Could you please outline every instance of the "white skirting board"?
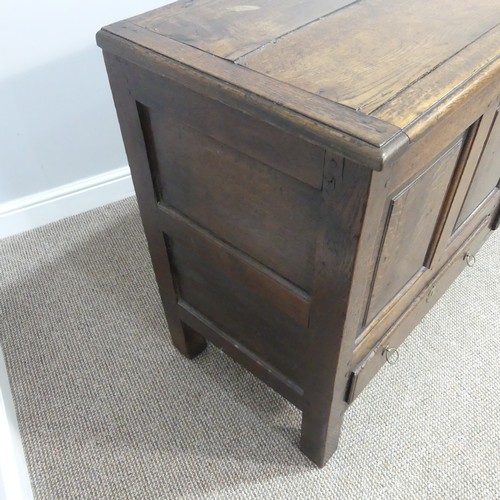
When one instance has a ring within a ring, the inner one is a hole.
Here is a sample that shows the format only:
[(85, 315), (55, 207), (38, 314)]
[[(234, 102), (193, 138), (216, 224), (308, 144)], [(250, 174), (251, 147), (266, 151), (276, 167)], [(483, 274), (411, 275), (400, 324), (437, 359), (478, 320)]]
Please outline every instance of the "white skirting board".
[(16, 234), (62, 219), (69, 216), (78, 214), (133, 195), (134, 193), (130, 172), (127, 166), (38, 193), (8, 202), (0, 204), (0, 239)]

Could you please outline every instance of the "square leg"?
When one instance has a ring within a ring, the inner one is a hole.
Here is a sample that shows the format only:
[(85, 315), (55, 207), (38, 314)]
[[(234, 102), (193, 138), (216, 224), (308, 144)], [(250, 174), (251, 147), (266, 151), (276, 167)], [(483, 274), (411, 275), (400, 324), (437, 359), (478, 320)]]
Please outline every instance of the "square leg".
[(206, 339), (186, 324), (180, 323), (180, 328), (171, 329), (171, 337), (174, 345), (187, 359), (192, 359), (204, 351), (207, 346)]

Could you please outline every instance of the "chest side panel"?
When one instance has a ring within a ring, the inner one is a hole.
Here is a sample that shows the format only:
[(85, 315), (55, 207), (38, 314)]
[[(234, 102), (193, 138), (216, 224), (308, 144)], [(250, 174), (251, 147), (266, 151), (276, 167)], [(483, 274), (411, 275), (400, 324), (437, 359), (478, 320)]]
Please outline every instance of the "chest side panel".
[(192, 128), (172, 121), (161, 111), (149, 109), (142, 112), (144, 126), (150, 133), (148, 144), (160, 204), (171, 207), (214, 235), (265, 265), (304, 290), (310, 290), (313, 268), (315, 244), (320, 199), (317, 190), (291, 178), (243, 154), (234, 147), (219, 142), (198, 132)]
[[(300, 148), (301, 140), (243, 113), (232, 111), (200, 93), (194, 101), (206, 112), (198, 114), (192, 102), (193, 91), (173, 83), (169, 78), (153, 74), (106, 53), (106, 60), (134, 182), (156, 273), (169, 316), (194, 329), (225, 349), (296, 404), (301, 405), (301, 357), (307, 338), (322, 192), (325, 151), (311, 144)], [(302, 151), (291, 155), (296, 146)]]
[[(220, 255), (209, 256), (197, 245), (182, 241), (173, 234), (165, 235), (181, 306), (194, 309), (201, 317), (206, 318), (224, 330), (228, 335), (260, 358), (266, 361), (296, 383), (301, 383), (301, 359), (300, 355), (306, 344), (307, 337), (302, 326), (288, 309), (279, 310), (275, 299), (270, 300), (261, 291), (249, 286), (250, 273), (245, 277), (241, 271), (236, 275)], [(274, 293), (280, 293), (275, 288)]]

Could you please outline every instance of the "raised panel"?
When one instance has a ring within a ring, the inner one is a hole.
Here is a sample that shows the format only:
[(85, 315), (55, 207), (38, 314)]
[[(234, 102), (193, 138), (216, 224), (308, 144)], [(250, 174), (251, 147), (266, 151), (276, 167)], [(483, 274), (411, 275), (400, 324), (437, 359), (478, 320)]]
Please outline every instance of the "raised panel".
[(241, 252), (216, 238), (209, 232), (204, 230), (174, 210), (160, 205), (157, 214), (158, 223), (171, 240), (190, 248), (205, 259), (207, 263), (216, 267), (234, 281), (239, 283), (263, 300), (268, 302), (275, 308), (288, 316), (301, 326), (307, 328), (309, 323), (310, 296), (275, 273)]
[(415, 180), (391, 197), (382, 246), (378, 260), (365, 324), (369, 322), (402, 290), (413, 283), (418, 276), (426, 270), (425, 261), (428, 250), (431, 245), (435, 226), (462, 148), (463, 138), (461, 138)]
[(152, 175), (159, 203), (173, 208), (216, 236), (274, 271), (279, 275), (306, 291), (310, 291), (313, 274), (316, 234), (319, 218), (321, 192), (250, 157), (232, 147), (200, 133), (193, 128), (171, 121), (165, 111), (143, 109), (142, 118)]
[(466, 219), (476, 210), (498, 184), (500, 179), (500, 108), (498, 108), (484, 148), (479, 161), (456, 223), (455, 229), (461, 226)]
[(185, 245), (174, 239), (167, 239), (173, 269), (172, 269), (178, 291), (179, 299), (189, 305), (219, 327), (225, 333), (295, 382), (300, 384), (300, 359), (305, 345), (306, 337), (304, 329), (243, 283), (226, 273), (223, 267), (208, 260), (196, 250)]
[(174, 81), (137, 68), (135, 72), (130, 72), (127, 77), (131, 84), (136, 86), (134, 91), (139, 102), (138, 108), (143, 126), (147, 129), (148, 125), (150, 109), (157, 110), (158, 116), (163, 116), (192, 128), (198, 132), (230, 146), (237, 145), (237, 149), (242, 153), (316, 188), (321, 188), (325, 150), (294, 135), (286, 132), (268, 123), (190, 89)]

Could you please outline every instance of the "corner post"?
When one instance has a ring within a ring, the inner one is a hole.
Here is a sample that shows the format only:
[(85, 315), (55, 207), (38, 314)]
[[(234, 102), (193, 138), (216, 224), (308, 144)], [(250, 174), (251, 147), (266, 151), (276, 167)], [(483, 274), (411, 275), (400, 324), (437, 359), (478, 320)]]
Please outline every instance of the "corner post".
[(350, 364), (356, 335), (355, 321), (348, 320), (353, 305), (352, 288), (361, 232), (363, 225), (373, 171), (339, 156), (331, 154), (325, 160), (322, 194), (321, 222), (317, 245), (311, 309), (309, 345), (304, 365), (304, 399), (300, 448), (315, 463), (322, 468), (337, 448), (343, 416), (347, 407), (346, 396), (351, 368)]
[(181, 322), (178, 314), (177, 295), (166, 239), (157, 222), (158, 212), (154, 185), (151, 173), (151, 167), (142, 123), (134, 93), (128, 82), (124, 61), (113, 55), (104, 52), (104, 58), (127, 155), (144, 229), (161, 298), (167, 319), (170, 333), (174, 345), (186, 358), (191, 359), (203, 351), (207, 344), (203, 336)]

